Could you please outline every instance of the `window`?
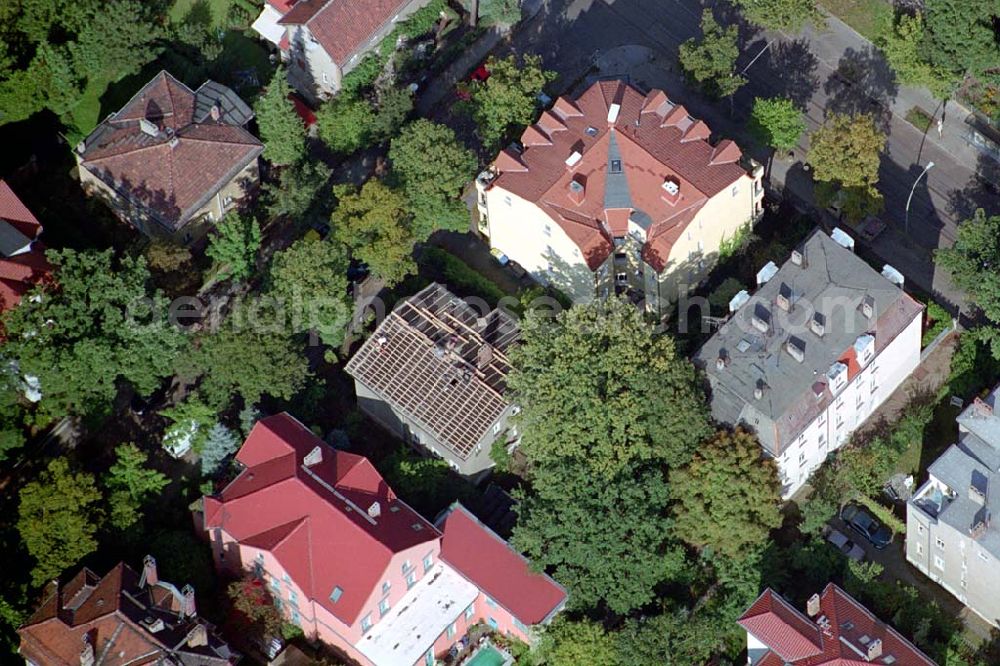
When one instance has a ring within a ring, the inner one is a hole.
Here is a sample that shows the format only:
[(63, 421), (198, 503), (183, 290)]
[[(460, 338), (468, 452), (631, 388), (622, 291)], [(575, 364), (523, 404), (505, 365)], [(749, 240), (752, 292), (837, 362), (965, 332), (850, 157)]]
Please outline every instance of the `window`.
[(825, 434), (821, 433), (819, 437), (819, 443), (820, 447), (825, 447), (826, 445), (826, 439)]
[(966, 589), (967, 587), (967, 582), (965, 578), (961, 579), (960, 584), (963, 589)]
[(464, 616), (466, 620), (470, 620), (473, 616), (475, 612), (475, 608), (474, 603), (465, 609)]
[(447, 638), (451, 639), (456, 635), (457, 629), (456, 625), (453, 621), (447, 628)]
[(411, 562), (409, 560), (405, 560), (402, 566), (402, 573), (405, 574), (411, 570), (412, 566)]
[(921, 535), (924, 533), (925, 529), (923, 525), (918, 523), (917, 530), (918, 528), (918, 534), (922, 534)]
[[(500, 422), (495, 422), (492, 429), (494, 435), (499, 435), (500, 432), (502, 427)], [(425, 571), (428, 567), (425, 567)]]
[(427, 554), (423, 559), (423, 565), (425, 573), (430, 570), (433, 565), (433, 554)]
[(551, 236), (551, 225), (549, 224), (545, 224), (543, 228), (543, 232), (545, 236)]
[(945, 549), (945, 544), (943, 540), (940, 537), (936, 538), (936, 544), (937, 548), (941, 549)]
[(488, 596), (485, 598), (487, 606), (491, 608), (495, 608), (497, 606), (496, 602), (490, 597)]
[(856, 405), (856, 407), (860, 409), (864, 401), (864, 398), (863, 393), (859, 392), (857, 396)]
[(343, 590), (338, 586), (336, 586), (331, 593), (329, 599), (330, 597), (331, 602), (337, 602), (341, 598)]
[(382, 594), (388, 594), (391, 588), (391, 583), (387, 580), (383, 582), (382, 587)]
[(326, 72), (323, 72), (322, 75), (322, 81), (324, 84), (328, 84), (328, 76)]
[(390, 608), (389, 600), (386, 598), (380, 601), (378, 607), (381, 617), (383, 617), (389, 612)]
[(731, 193), (733, 197), (737, 196), (739, 192), (739, 185), (733, 185), (731, 189)]
[(800, 453), (799, 458), (799, 463), (800, 465), (804, 463), (806, 458), (806, 457), (805, 453)]
[(407, 588), (410, 589), (415, 585), (416, 581), (416, 577), (414, 572), (409, 572), (406, 577)]
[(297, 592), (294, 590), (289, 590), (289, 603), (294, 606), (297, 606), (298, 602)]
[(922, 544), (918, 543), (916, 545), (916, 551), (918, 555), (922, 555), (923, 553), (923, 548)]
[(363, 617), (361, 623), (361, 627), (363, 632), (367, 632), (372, 626), (371, 614), (369, 613)]
[(499, 624), (498, 626), (498, 622), (492, 617), (489, 617), (487, 621), (489, 626), (494, 630), (498, 630)]
[(276, 578), (272, 578), (270, 582), (271, 589), (276, 595), (280, 596), (281, 592), (281, 582)]
[(513, 618), (513, 622), (516, 628), (523, 634), (527, 634), (528, 628), (521, 621), (516, 618)]
[(819, 415), (818, 420), (818, 424), (821, 426), (825, 424), (826, 422), (826, 412), (824, 411)]
[(978, 557), (985, 562), (989, 562), (990, 558), (988, 554), (984, 551), (978, 551)]
[(610, 162), (610, 173), (615, 174), (622, 173), (622, 165), (621, 160), (617, 159), (612, 159)]
[(505, 196), (504, 198), (504, 202), (507, 206), (511, 206), (512, 204), (512, 200), (510, 196)]
[(297, 609), (293, 608), (291, 614), (291, 621), (296, 625), (300, 625), (300, 615)]
[(943, 559), (939, 556), (935, 556), (934, 559), (934, 564), (936, 568), (943, 571), (944, 569), (944, 563)]
[(434, 666), (435, 658), (434, 659), (433, 647), (425, 654), (425, 659), (424, 659), (426, 666)]

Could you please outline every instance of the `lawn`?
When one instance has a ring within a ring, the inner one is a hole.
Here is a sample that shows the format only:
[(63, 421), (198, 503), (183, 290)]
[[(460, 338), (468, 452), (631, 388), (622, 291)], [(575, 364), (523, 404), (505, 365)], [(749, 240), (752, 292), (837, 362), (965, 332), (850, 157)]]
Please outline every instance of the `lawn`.
[(818, 0), (820, 5), (846, 23), (869, 40), (875, 40), (880, 24), (887, 19), (891, 19), (893, 11), (891, 5), (883, 0)]
[[(211, 12), (213, 25), (220, 27), (224, 27), (225, 18), (229, 10), (230, 5), (233, 4), (233, 0), (176, 0), (167, 14), (171, 22), (176, 24), (182, 22), (189, 13), (199, 5), (206, 5)], [(198, 11), (202, 8), (198, 6)]]

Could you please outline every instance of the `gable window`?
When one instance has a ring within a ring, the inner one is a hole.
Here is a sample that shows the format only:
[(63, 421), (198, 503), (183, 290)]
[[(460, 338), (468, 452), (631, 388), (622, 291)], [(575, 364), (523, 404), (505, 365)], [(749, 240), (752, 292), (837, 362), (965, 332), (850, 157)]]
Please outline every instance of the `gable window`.
[(297, 606), (298, 602), (297, 592), (294, 590), (289, 590), (289, 603), (294, 606)]
[(410, 589), (415, 585), (416, 581), (416, 577), (414, 572), (409, 572), (406, 577), (407, 588)]
[(383, 582), (382, 587), (382, 594), (388, 594), (391, 588), (391, 583), (387, 580)]
[(433, 565), (433, 554), (427, 554), (423, 559), (423, 565), (425, 573), (428, 572)]
[(412, 566), (411, 562), (407, 559), (402, 565), (402, 573), (405, 574), (411, 570)]
[(335, 603), (341, 598), (343, 590), (339, 586), (335, 586), (330, 595), (330, 601)]
[(390, 608), (389, 600), (387, 598), (381, 600), (378, 607), (381, 616), (383, 617), (389, 612)]
[(369, 613), (363, 617), (361, 623), (361, 627), (363, 632), (367, 632), (372, 626), (371, 614)]
[(291, 619), (292, 623), (296, 625), (300, 625), (300, 615), (298, 610), (293, 608), (291, 614)]
[(615, 174), (622, 173), (622, 165), (621, 160), (617, 159), (612, 159), (610, 162), (610, 168), (609, 173)]

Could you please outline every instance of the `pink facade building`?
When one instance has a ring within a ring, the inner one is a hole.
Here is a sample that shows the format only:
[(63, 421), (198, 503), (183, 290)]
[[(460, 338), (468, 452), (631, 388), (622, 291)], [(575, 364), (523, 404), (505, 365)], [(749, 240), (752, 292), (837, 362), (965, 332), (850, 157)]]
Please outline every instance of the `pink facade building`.
[(566, 591), (546, 575), (530, 572), (527, 561), (457, 503), (432, 524), (399, 499), (366, 458), (332, 449), (288, 413), (259, 421), (236, 456), (245, 469), (221, 493), (204, 499), (204, 527), (210, 539), (217, 568), (235, 575), (247, 570), (266, 580), (273, 597), (287, 619), (301, 627), (308, 638), (318, 639), (365, 666), (403, 666), (433, 663), (466, 637), (468, 628), (479, 622), (524, 641), (531, 641), (531, 626), (546, 623), (565, 605)]

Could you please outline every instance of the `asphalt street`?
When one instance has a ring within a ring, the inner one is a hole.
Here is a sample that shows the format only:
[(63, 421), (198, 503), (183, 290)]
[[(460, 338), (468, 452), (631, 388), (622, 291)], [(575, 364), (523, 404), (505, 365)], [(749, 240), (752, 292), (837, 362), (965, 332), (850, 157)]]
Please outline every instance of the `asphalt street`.
[[(734, 137), (746, 146), (745, 124), (755, 97), (789, 96), (804, 109), (811, 130), (819, 126), (828, 111), (873, 113), (889, 136), (880, 171), (879, 187), (885, 198), (884, 218), (890, 228), (872, 245), (875, 251), (914, 282), (957, 308), (963, 305), (961, 295), (932, 263), (932, 250), (953, 243), (957, 223), (980, 206), (1000, 210), (1000, 197), (982, 179), (997, 179), (998, 167), (964, 140), (966, 111), (953, 102), (945, 106), (941, 136), (934, 123), (926, 135), (902, 118), (913, 105), (940, 119), (943, 107), (925, 91), (900, 86), (882, 57), (867, 41), (837, 19), (831, 17), (822, 29), (808, 28), (796, 36), (764, 32), (743, 22), (728, 6), (715, 6), (716, 17), (723, 23), (739, 22), (741, 50), (736, 69), (745, 71), (748, 82), (730, 102), (706, 99), (687, 86), (676, 64), (677, 47), (687, 39), (700, 34), (701, 3), (680, 0), (549, 0), (539, 13), (516, 28), (506, 50), (542, 54), (546, 66), (561, 75), (555, 86), (558, 92), (575, 91), (594, 77), (625, 76), (648, 87), (662, 87), (695, 115), (704, 119), (717, 134)], [(802, 162), (807, 146), (805, 138), (791, 160), (775, 160), (770, 174), (773, 187), (811, 203), (812, 183)], [(907, 230), (905, 206), (915, 179), (931, 160), (935, 164), (914, 190)]]

